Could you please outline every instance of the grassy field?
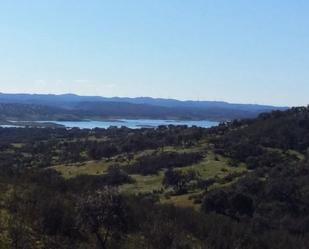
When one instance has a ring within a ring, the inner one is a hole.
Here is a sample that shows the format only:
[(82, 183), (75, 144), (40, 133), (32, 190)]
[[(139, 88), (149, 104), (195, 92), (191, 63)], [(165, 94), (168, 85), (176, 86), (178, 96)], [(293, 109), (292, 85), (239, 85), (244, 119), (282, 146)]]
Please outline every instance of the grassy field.
[[(176, 169), (184, 171), (193, 170), (199, 173), (200, 177), (205, 180), (210, 178), (221, 179), (232, 173), (239, 173), (246, 172), (246, 168), (244, 164), (237, 167), (233, 167), (229, 165), (229, 159), (223, 157), (215, 154), (210, 150), (206, 151), (206, 144), (202, 144), (199, 146), (195, 146), (191, 148), (183, 148), (165, 147), (160, 151), (174, 151), (179, 153), (188, 152), (196, 152), (203, 151), (205, 155), (204, 159), (199, 163), (185, 167)], [(162, 181), (164, 177), (164, 169), (157, 174), (145, 176), (139, 175), (130, 175), (136, 181), (131, 184), (125, 184), (120, 187), (120, 191), (126, 193), (139, 193), (156, 192), (160, 193), (160, 199), (162, 203), (172, 203), (178, 206), (187, 207), (196, 207), (191, 197), (194, 195), (199, 194), (201, 190), (197, 190), (183, 195), (172, 195), (171, 190), (165, 189), (162, 184)], [(110, 165), (117, 163), (121, 165), (127, 165), (128, 163), (125, 159), (125, 155), (121, 155), (110, 160), (94, 161), (85, 162), (81, 164), (63, 165), (54, 166), (53, 168), (62, 174), (66, 179), (82, 175), (97, 175), (104, 174)], [(145, 150), (134, 155), (131, 161), (132, 164), (137, 158), (154, 152), (154, 150)], [(212, 188), (224, 187), (227, 183), (223, 184), (215, 183)], [(237, 178), (233, 180), (234, 182)]]
[(84, 163), (65, 165), (59, 165), (51, 167), (61, 173), (62, 176), (67, 179), (75, 177), (81, 175), (95, 175), (104, 174), (110, 164), (111, 163), (101, 160), (103, 161), (89, 161)]
[(173, 204), (179, 207), (188, 207), (196, 209), (200, 208), (199, 207), (199, 205), (193, 202), (195, 201), (191, 197), (198, 194), (202, 192), (192, 192), (194, 193), (190, 193), (181, 195), (163, 196), (160, 198), (160, 202), (164, 204)]
[(162, 190), (161, 189), (163, 188), (162, 183), (162, 182), (164, 175), (164, 171), (160, 171), (159, 174), (155, 175), (146, 176), (138, 175), (131, 175), (135, 181), (135, 183), (131, 184), (125, 184), (121, 186), (120, 185), (120, 190), (124, 192), (135, 193), (143, 193)]
[(207, 179), (216, 177), (221, 178), (231, 173), (240, 173), (246, 171), (246, 169), (245, 165), (240, 165), (236, 167), (229, 166), (228, 159), (223, 157), (219, 155), (216, 155), (212, 152), (208, 152), (206, 158), (205, 156), (204, 160), (197, 164), (196, 164), (186, 167), (180, 169), (186, 171), (190, 170), (194, 170), (198, 172), (200, 172), (199, 173), (203, 179)]

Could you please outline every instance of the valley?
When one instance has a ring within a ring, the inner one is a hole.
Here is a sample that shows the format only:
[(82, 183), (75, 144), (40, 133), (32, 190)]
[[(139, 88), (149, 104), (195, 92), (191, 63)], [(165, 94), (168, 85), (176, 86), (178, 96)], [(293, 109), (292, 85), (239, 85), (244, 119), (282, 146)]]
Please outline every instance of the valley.
[[(108, 248), (144, 248), (147, 243), (151, 249), (172, 248), (170, 243), (181, 248), (227, 248), (225, 242), (234, 247), (239, 243), (248, 248), (307, 248), (308, 229), (307, 222), (309, 216), (308, 187), (309, 109), (302, 107), (262, 114), (257, 119), (236, 120), (208, 128), (171, 125), (151, 129), (147, 128), (135, 129), (111, 127), (107, 129), (92, 129), (36, 128), (32, 127), (18, 128), (0, 128), (1, 145), (0, 158), (0, 230), (0, 248), (10, 248), (13, 243), (20, 243), (27, 248), (68, 248), (105, 248), (97, 245), (102, 236), (107, 236), (104, 245)], [(284, 235), (285, 243), (281, 243)]]

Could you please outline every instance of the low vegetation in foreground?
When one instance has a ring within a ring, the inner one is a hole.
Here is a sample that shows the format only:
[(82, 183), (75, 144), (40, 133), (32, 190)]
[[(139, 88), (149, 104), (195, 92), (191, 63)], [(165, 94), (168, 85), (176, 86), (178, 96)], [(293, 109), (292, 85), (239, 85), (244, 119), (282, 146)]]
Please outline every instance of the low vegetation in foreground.
[(51, 128), (0, 129), (0, 249), (70, 248), (83, 249), (89, 248), (112, 249), (120, 248), (175, 249), (277, 249), (307, 249), (309, 245), (309, 108), (294, 108), (285, 112), (278, 111), (260, 115), (257, 119), (234, 121), (209, 129), (181, 126), (162, 126), (156, 129), (132, 130), (125, 128), (96, 129), (90, 130)]

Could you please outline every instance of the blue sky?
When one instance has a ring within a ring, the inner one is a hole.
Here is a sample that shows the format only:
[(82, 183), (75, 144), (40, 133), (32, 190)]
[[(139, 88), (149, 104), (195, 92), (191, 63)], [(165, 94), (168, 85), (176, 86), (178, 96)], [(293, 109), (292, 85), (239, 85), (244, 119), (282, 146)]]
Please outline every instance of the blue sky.
[(309, 0), (189, 0), (52, 0), (0, 0), (0, 92), (56, 93), (74, 93), (86, 95), (119, 96), (146, 96), (200, 100), (222, 100), (231, 102), (285, 105), (309, 105)]

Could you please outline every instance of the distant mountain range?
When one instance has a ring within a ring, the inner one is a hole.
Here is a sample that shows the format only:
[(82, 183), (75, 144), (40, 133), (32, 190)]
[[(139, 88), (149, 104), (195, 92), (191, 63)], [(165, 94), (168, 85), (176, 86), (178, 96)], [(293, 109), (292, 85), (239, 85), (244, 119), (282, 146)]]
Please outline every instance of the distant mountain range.
[(207, 120), (222, 121), (234, 119), (253, 118), (259, 114), (265, 112), (269, 112), (273, 110), (284, 110), (288, 107), (278, 107), (263, 105), (241, 104), (232, 104), (224, 102), (212, 101), (183, 101), (172, 99), (166, 99), (145, 97), (131, 98), (126, 98), (116, 97), (110, 98), (95, 96), (81, 96), (73, 94), (54, 95), (46, 94), (12, 94), (0, 93), (0, 119), (3, 121), (13, 120), (18, 121), (59, 120), (73, 120), (92, 119), (96, 120), (125, 118), (132, 119), (154, 119), (197, 120)]

